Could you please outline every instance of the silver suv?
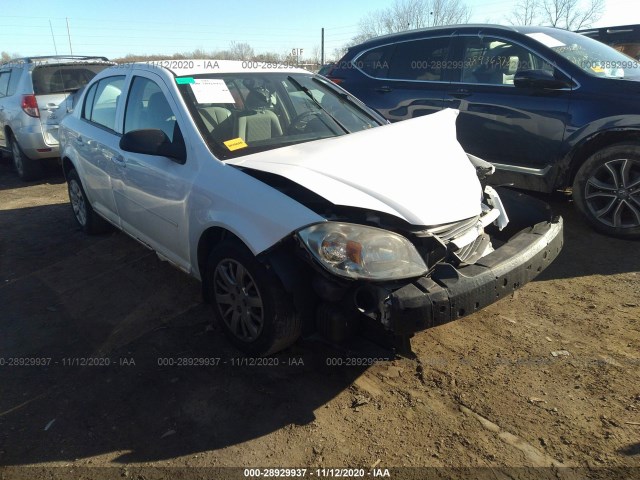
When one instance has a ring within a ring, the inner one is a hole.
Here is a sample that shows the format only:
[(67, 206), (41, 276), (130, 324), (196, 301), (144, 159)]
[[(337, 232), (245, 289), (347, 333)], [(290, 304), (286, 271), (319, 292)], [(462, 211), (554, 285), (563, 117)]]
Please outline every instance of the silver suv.
[(81, 89), (100, 71), (114, 64), (104, 57), (72, 56), (47, 56), (15, 59), (0, 65), (0, 151), (5, 150), (11, 154), (15, 168), (20, 178), (26, 181), (39, 177), (42, 173), (42, 160), (59, 158), (58, 128), (60, 120), (71, 110), (76, 92)]

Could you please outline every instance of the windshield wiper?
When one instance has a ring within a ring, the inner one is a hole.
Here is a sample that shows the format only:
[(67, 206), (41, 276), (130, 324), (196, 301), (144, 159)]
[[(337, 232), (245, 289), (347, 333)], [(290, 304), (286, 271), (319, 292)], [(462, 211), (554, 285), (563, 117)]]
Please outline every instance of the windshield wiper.
[(311, 91), (306, 87), (301, 84), (295, 79), (291, 75), (286, 78), (297, 88), (301, 91), (305, 93), (318, 107), (321, 110), (327, 115), (346, 133), (350, 133), (350, 131), (338, 120), (322, 106), (320, 102), (316, 99)]

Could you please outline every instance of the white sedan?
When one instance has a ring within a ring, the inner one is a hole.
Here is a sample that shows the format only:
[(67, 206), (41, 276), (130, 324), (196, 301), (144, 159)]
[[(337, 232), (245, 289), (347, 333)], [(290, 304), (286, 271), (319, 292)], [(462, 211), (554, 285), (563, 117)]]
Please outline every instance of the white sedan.
[(203, 60), (185, 60), (115, 66), (100, 72), (87, 87), (73, 112), (61, 123), (61, 155), (74, 215), (82, 230), (94, 234), (113, 224), (179, 268), (202, 281), (204, 297), (213, 304), (214, 314), (233, 344), (249, 355), (268, 355), (291, 345), (301, 334), (317, 330), (337, 342), (359, 331), (377, 332), (379, 338), (402, 351), (410, 348), (409, 338), (417, 331), (467, 315), (510, 293), (532, 279), (558, 255), (562, 244), (562, 219), (552, 216), (546, 204), (512, 191), (484, 186), (483, 178), (494, 170), (491, 165), (465, 153), (456, 140), (456, 110), (391, 124), (325, 78), (283, 65)]

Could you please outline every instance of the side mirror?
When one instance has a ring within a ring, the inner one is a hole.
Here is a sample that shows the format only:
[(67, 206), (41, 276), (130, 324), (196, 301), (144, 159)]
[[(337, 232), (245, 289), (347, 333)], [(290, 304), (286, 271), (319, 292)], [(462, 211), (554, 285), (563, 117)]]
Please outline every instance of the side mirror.
[(171, 142), (167, 136), (162, 130), (156, 129), (144, 129), (127, 132), (123, 135), (119, 143), (120, 148), (125, 151), (149, 155), (164, 156), (173, 159), (179, 163), (184, 164), (186, 160), (186, 149), (184, 143), (179, 141)]
[(547, 70), (523, 70), (515, 73), (514, 78), (514, 86), (522, 88), (533, 88), (557, 90), (567, 88), (571, 88), (573, 85), (571, 81), (567, 79), (560, 79), (555, 77), (553, 73)]

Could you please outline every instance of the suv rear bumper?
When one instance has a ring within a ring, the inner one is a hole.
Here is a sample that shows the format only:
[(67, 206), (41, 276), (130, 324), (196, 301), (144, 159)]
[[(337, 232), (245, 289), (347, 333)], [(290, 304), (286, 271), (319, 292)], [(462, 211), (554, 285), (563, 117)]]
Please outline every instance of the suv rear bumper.
[(24, 154), (30, 159), (42, 159), (59, 157), (59, 144), (48, 144), (44, 142), (42, 126), (39, 124), (18, 129), (14, 133), (18, 142)]
[(533, 279), (557, 257), (561, 250), (563, 242), (563, 219), (559, 217), (549, 222), (542, 222), (520, 232), (499, 248), (474, 264), (456, 268), (446, 263), (438, 264), (430, 277), (423, 277), (393, 292), (389, 297), (390, 311), (390, 329), (396, 335), (406, 335), (454, 320), (475, 312), (511, 293)]

